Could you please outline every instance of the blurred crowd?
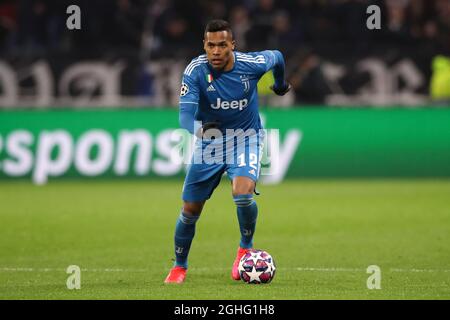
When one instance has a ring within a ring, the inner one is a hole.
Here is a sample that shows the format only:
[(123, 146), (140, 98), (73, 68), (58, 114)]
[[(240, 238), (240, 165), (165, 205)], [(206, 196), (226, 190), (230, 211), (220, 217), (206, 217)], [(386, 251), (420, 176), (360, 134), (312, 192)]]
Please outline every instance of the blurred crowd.
[[(403, 52), (414, 52), (424, 49), (432, 56), (442, 53), (450, 56), (450, 0), (226, 0), (17, 0), (0, 0), (0, 57), (33, 56), (46, 55), (50, 53), (75, 54), (88, 58), (109, 55), (137, 54), (141, 59), (180, 58), (187, 60), (201, 53), (204, 27), (210, 19), (223, 18), (231, 23), (238, 51), (257, 51), (265, 49), (279, 49), (294, 62), (289, 68), (294, 88), (304, 101), (319, 102), (329, 90), (325, 85), (320, 69), (320, 59), (329, 55), (333, 56), (359, 54), (371, 54), (376, 50), (383, 53), (386, 49), (402, 48)], [(81, 30), (71, 31), (66, 28), (66, 8), (74, 3), (81, 8)], [(378, 5), (381, 9), (381, 30), (370, 30), (365, 26), (369, 15), (366, 11), (369, 5)]]
[[(277, 48), (290, 52), (301, 44), (318, 45), (325, 43), (356, 44), (363, 49), (369, 44), (406, 45), (422, 41), (430, 41), (439, 49), (448, 49), (450, 41), (450, 0), (273, 0), (192, 0), (188, 1), (176, 0), (2, 0), (0, 6), (0, 49), (2, 54), (27, 51), (38, 52), (49, 50), (72, 50), (80, 49), (99, 50), (112, 49), (116, 50), (131, 49), (140, 50), (158, 56), (186, 55), (201, 50), (201, 42), (204, 26), (211, 18), (223, 18), (231, 22), (239, 50), (248, 51), (266, 48)], [(80, 5), (82, 17), (82, 31), (69, 33), (65, 26), (67, 17), (66, 8), (72, 4)], [(382, 7), (382, 29), (378, 32), (371, 32), (366, 28), (367, 8), (371, 3)]]

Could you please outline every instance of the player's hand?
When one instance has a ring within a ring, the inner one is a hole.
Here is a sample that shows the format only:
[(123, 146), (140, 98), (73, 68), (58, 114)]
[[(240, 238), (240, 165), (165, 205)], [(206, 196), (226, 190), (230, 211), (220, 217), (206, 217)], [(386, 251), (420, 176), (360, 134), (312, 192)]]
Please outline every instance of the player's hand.
[(290, 84), (286, 82), (283, 87), (277, 87), (274, 85), (270, 86), (270, 89), (277, 95), (282, 96), (286, 94), (286, 93), (290, 91), (291, 87), (291, 85)]
[(196, 135), (200, 138), (209, 139), (211, 139), (212, 136), (214, 136), (213, 132), (212, 132), (208, 130), (213, 129), (219, 129), (220, 125), (220, 122), (218, 121), (211, 121), (203, 124), (203, 125), (200, 129), (198, 134)]

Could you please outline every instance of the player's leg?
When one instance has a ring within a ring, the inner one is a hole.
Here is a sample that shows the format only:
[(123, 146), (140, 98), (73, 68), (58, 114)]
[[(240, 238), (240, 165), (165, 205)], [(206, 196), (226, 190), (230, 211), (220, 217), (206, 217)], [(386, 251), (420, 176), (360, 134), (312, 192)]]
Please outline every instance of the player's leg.
[(195, 227), (203, 208), (204, 204), (210, 197), (220, 181), (224, 169), (224, 165), (214, 165), (196, 164), (189, 167), (183, 188), (183, 193), (182, 197), (184, 202), (183, 207), (176, 223), (174, 240), (175, 248), (175, 263), (165, 281), (167, 283), (181, 283), (184, 281), (188, 267), (188, 257), (192, 241), (195, 234)]
[(195, 227), (196, 223), (199, 218), (204, 205), (205, 201), (192, 202), (184, 201), (183, 207), (176, 223), (174, 240), (175, 246), (175, 263), (165, 280), (165, 283), (181, 283), (185, 280), (188, 265), (187, 264), (188, 255), (195, 232)]
[(227, 170), (228, 174), (232, 180), (232, 191), (233, 199), (236, 205), (239, 225), (241, 236), (240, 242), (232, 269), (232, 278), (236, 280), (240, 279), (238, 269), (238, 265), (241, 258), (247, 251), (253, 247), (253, 238), (256, 227), (256, 222), (258, 214), (258, 210), (256, 202), (254, 201), (253, 194), (256, 186), (256, 182), (259, 176), (260, 166), (260, 161), (262, 146), (260, 136), (254, 136), (245, 141), (245, 151), (237, 147), (236, 157), (238, 161), (234, 164), (228, 166)]
[(232, 278), (236, 280), (240, 280), (240, 277), (238, 269), (239, 262), (241, 258), (247, 251), (253, 247), (253, 236), (255, 231), (258, 212), (258, 209), (256, 203), (253, 198), (253, 192), (255, 188), (255, 182), (247, 177), (239, 176), (232, 179), (232, 192), (234, 201), (237, 207), (237, 214), (241, 236), (240, 242), (232, 269)]
[(253, 192), (255, 188), (255, 181), (247, 177), (239, 176), (233, 179), (232, 184), (232, 195), (237, 208), (237, 215), (241, 234), (240, 247), (245, 249), (249, 249), (253, 247), (253, 237), (255, 230), (258, 211), (256, 203), (253, 198)]
[(203, 208), (205, 201), (194, 202), (184, 201), (183, 207), (176, 224), (174, 241), (175, 245), (175, 266), (182, 267), (187, 269), (187, 260), (192, 241), (195, 235), (195, 231), (196, 223), (199, 218)]

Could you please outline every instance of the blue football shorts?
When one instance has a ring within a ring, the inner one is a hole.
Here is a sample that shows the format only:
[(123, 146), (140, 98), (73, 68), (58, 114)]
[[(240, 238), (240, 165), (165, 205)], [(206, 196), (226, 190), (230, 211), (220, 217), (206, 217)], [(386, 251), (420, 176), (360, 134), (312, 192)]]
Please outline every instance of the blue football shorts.
[(262, 152), (264, 143), (264, 133), (261, 129), (260, 132), (254, 135), (239, 139), (235, 137), (234, 139), (224, 138), (218, 143), (214, 140), (204, 141), (198, 140), (195, 142), (194, 151), (191, 162), (188, 166), (183, 188), (182, 199), (189, 202), (200, 202), (209, 199), (221, 180), (222, 176), (225, 172), (231, 181), (236, 177), (248, 177), (257, 183), (260, 173)]

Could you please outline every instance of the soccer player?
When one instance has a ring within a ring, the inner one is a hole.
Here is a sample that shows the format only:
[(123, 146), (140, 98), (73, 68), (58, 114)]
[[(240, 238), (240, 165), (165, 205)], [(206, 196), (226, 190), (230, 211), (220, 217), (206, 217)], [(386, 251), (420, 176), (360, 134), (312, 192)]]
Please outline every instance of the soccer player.
[[(233, 199), (237, 207), (237, 214), (241, 235), (240, 242), (232, 269), (232, 279), (240, 280), (238, 269), (239, 259), (252, 247), (258, 211), (253, 195), (260, 172), (260, 167), (263, 133), (258, 108), (257, 81), (268, 71), (272, 69), (275, 81), (271, 89), (278, 95), (284, 95), (290, 90), (290, 86), (285, 80), (285, 65), (283, 56), (278, 50), (244, 53), (235, 51), (235, 43), (229, 24), (222, 20), (213, 20), (207, 24), (204, 34), (204, 49), (206, 53), (192, 60), (184, 72), (181, 86), (179, 119), (181, 127), (186, 129), (197, 137), (194, 149), (193, 161), (189, 166), (183, 187), (182, 198), (184, 203), (175, 227), (175, 263), (164, 283), (182, 283), (185, 279), (188, 266), (188, 255), (195, 232), (195, 227), (205, 203), (211, 196), (225, 172), (231, 180)], [(214, 161), (202, 160), (206, 158), (206, 154), (212, 155)], [(201, 161), (195, 161), (200, 153)], [(227, 160), (222, 162), (215, 160), (225, 158)]]

